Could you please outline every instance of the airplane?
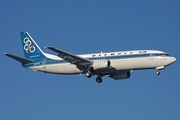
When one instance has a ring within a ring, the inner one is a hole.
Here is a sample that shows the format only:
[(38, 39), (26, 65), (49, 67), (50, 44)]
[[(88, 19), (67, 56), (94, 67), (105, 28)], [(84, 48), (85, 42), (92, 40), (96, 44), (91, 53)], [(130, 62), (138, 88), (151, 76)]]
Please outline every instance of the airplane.
[(166, 67), (170, 65), (176, 61), (176, 58), (172, 56), (165, 52), (156, 50), (134, 50), (128, 51), (110, 52), (102, 53), (104, 52), (89, 54), (75, 55), (71, 53), (64, 51), (54, 47), (55, 46), (49, 46), (45, 47), (57, 53), (57, 55), (54, 55), (43, 52), (41, 49), (33, 39), (28, 32), (24, 31), (26, 32), (20, 32), (21, 39), (23, 47), (25, 58), (20, 57), (7, 53), (3, 54), (21, 63), (23, 67), (31, 69), (34, 71), (38, 71), (47, 73), (58, 74), (63, 74), (67, 75), (74, 74), (84, 74), (88, 78), (95, 75), (97, 76), (96, 80), (99, 84), (100, 83), (102, 82), (102, 78), (103, 76), (107, 76), (114, 79), (115, 80), (121, 80), (125, 79), (130, 78), (131, 74), (131, 71), (135, 70), (156, 69), (156, 74), (158, 75), (160, 74), (159, 70), (165, 69)]

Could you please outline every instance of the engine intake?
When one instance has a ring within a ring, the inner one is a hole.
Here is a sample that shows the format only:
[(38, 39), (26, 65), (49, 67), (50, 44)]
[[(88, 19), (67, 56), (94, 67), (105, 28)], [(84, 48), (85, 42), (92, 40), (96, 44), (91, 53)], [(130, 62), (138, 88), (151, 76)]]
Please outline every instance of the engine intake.
[(118, 71), (110, 75), (111, 78), (114, 78), (114, 80), (117, 80), (130, 78), (130, 72), (128, 71)]

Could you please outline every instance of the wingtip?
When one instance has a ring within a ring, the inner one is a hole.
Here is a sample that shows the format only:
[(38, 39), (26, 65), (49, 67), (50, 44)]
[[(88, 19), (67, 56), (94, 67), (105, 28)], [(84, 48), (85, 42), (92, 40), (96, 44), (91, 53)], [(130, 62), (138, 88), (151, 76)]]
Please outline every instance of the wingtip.
[(51, 46), (45, 46), (45, 48), (46, 48), (50, 49), (55, 47)]
[(7, 55), (9, 53), (4, 53), (2, 54)]

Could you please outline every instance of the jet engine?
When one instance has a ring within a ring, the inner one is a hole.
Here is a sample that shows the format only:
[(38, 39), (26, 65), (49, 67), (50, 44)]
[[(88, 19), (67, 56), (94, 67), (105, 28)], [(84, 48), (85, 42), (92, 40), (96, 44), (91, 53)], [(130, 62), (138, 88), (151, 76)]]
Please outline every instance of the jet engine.
[(117, 80), (130, 78), (130, 72), (128, 71), (118, 71), (116, 72), (111, 74), (109, 77), (114, 78), (114, 80)]
[(94, 70), (102, 69), (106, 68), (110, 68), (111, 66), (111, 62), (108, 60), (96, 60), (98, 61), (93, 61), (93, 62), (92, 66)]

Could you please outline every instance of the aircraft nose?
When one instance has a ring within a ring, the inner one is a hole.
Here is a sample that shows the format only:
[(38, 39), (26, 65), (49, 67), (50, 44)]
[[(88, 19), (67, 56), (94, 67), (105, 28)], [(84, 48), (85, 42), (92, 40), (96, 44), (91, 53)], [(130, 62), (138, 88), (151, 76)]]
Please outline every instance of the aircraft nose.
[(170, 62), (172, 63), (176, 62), (176, 58), (175, 57), (171, 57)]

